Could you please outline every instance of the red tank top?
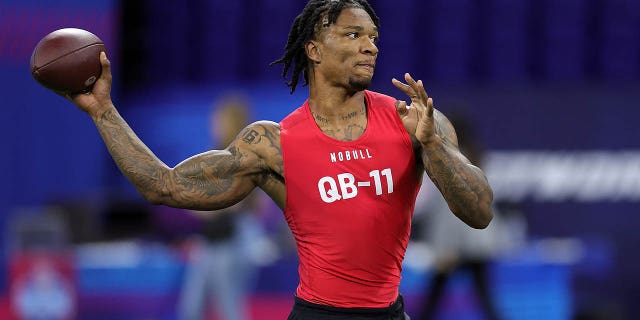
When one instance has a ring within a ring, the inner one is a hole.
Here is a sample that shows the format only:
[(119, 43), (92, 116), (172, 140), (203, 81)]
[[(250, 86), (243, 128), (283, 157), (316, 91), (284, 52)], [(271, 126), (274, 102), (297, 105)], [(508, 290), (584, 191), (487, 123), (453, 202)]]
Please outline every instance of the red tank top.
[(324, 134), (313, 120), (307, 101), (281, 121), (281, 142), (287, 195), (284, 215), (295, 238), (300, 262), (299, 269), (300, 282), (296, 294), (300, 298), (314, 303), (346, 308), (357, 307), (377, 308), (390, 306), (397, 299), (403, 261), (409, 238), (414, 205), (420, 182), (411, 140), (396, 112), (393, 98), (365, 90), (368, 120), (363, 135), (354, 141), (338, 141)]

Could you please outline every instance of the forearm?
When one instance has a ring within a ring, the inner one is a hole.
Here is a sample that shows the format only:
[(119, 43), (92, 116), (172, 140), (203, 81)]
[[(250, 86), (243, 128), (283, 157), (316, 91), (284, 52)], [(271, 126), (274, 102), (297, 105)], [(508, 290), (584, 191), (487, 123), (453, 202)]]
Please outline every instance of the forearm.
[(194, 210), (215, 210), (229, 207), (247, 196), (255, 186), (254, 177), (262, 171), (255, 163), (258, 159), (254, 154), (246, 150), (242, 150), (234, 143), (224, 150), (212, 150), (193, 156), (170, 168), (155, 156), (151, 150), (142, 142), (119, 114), (113, 106), (101, 113), (92, 117), (112, 157), (123, 174), (147, 200), (153, 203)]
[(153, 153), (138, 137), (118, 112), (115, 107), (111, 106), (99, 114), (92, 115), (93, 120), (109, 152), (120, 170), (124, 175), (135, 187), (141, 195), (152, 202), (156, 202), (163, 189), (163, 176), (169, 172), (169, 168), (153, 154)]
[(453, 213), (468, 225), (475, 228), (483, 228), (487, 226), (493, 217), (491, 206), (493, 199), (493, 192), (483, 172), (477, 167), (473, 165), (455, 149), (446, 145), (439, 139), (435, 139), (429, 145), (423, 146), (422, 159), (427, 173), (443, 195)]

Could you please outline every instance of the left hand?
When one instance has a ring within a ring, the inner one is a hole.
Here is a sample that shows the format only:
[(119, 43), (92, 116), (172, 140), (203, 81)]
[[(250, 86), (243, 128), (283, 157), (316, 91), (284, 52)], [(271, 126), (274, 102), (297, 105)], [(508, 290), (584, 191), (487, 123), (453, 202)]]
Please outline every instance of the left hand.
[(410, 106), (404, 101), (400, 101), (396, 104), (396, 108), (405, 126), (409, 133), (414, 135), (421, 144), (425, 146), (432, 142), (437, 137), (435, 132), (433, 99), (428, 96), (423, 85), (422, 80), (415, 81), (409, 73), (405, 73), (405, 78), (406, 84), (394, 78), (392, 80), (393, 85), (403, 91), (411, 100)]

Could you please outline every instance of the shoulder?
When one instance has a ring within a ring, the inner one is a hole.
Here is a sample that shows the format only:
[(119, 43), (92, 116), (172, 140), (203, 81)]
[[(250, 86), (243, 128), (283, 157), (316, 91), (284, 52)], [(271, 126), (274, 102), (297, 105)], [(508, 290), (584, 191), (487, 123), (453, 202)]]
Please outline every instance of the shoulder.
[(385, 105), (390, 105), (394, 106), (397, 100), (397, 99), (388, 95), (377, 92), (366, 90), (365, 91), (365, 96), (368, 101), (372, 104), (376, 105), (380, 104)]
[(280, 124), (276, 122), (272, 121), (265, 120), (261, 120), (252, 123), (247, 126), (247, 128), (259, 129), (264, 130), (270, 131), (274, 131), (276, 132), (280, 130)]
[(385, 114), (387, 117), (396, 118), (400, 119), (397, 109), (397, 104), (400, 102), (396, 98), (388, 95), (373, 91), (365, 90), (365, 97), (368, 108), (377, 112), (381, 114)]
[(240, 143), (245, 144), (249, 149), (253, 149), (262, 145), (267, 144), (271, 144), (279, 140), (280, 132), (280, 124), (272, 121), (258, 121), (250, 124), (241, 131), (239, 135)]
[(277, 171), (281, 164), (282, 158), (280, 138), (280, 124), (272, 121), (258, 121), (250, 124), (242, 130), (236, 139), (236, 145), (240, 148), (254, 154), (260, 159), (260, 163), (264, 164), (267, 169)]
[(295, 126), (300, 123), (308, 117), (307, 113), (305, 110), (305, 106), (307, 105), (307, 101), (304, 104), (296, 109), (285, 117), (280, 123), (280, 129), (285, 130)]

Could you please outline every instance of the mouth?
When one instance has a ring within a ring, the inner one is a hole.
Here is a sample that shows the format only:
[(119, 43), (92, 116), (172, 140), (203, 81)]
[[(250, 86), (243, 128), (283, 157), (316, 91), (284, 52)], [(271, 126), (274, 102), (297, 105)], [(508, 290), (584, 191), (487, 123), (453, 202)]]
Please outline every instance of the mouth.
[(357, 68), (361, 68), (366, 70), (372, 74), (375, 68), (375, 62), (359, 62), (356, 66)]

